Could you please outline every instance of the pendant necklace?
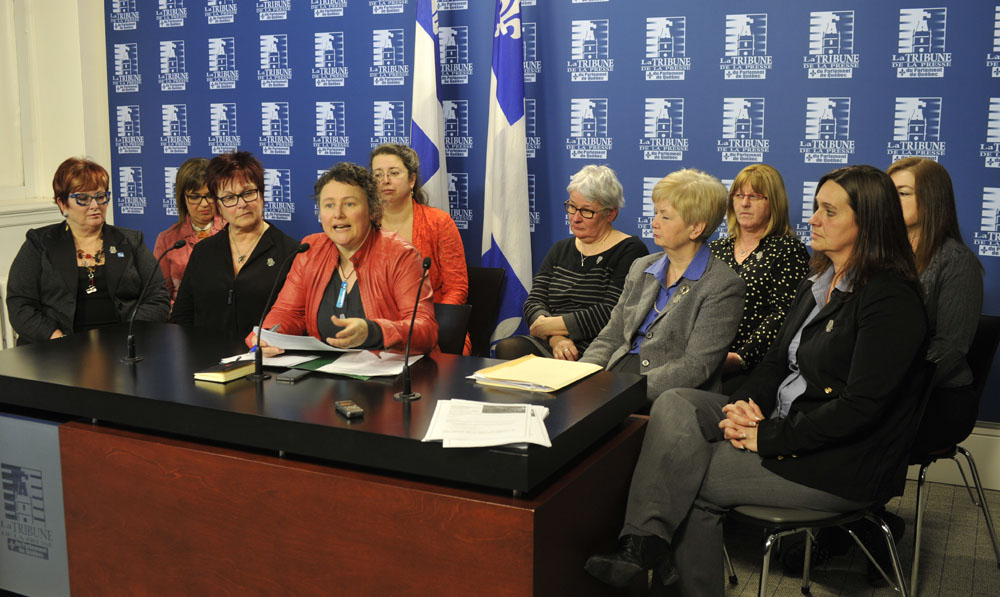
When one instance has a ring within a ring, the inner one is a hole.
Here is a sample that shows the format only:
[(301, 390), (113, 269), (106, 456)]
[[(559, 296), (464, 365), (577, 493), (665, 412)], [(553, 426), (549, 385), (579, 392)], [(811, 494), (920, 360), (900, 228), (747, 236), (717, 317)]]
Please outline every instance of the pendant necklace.
[(356, 274), (356, 268), (352, 270), (351, 274), (345, 277), (345, 276), (341, 267), (338, 263), (338, 268), (342, 281), (337, 299), (336, 306), (339, 309), (343, 308), (345, 301), (349, 279)]
[[(76, 254), (78, 260), (82, 262), (87, 271), (89, 285), (85, 290), (86, 294), (94, 294), (97, 290), (95, 283), (95, 268), (104, 264), (103, 238), (99, 238), (100, 245), (98, 249), (94, 254), (87, 253), (77, 247)], [(92, 263), (87, 262), (92, 259)]]
[(235, 238), (230, 229), (230, 238), (235, 249), (238, 255), (238, 263), (242, 264), (246, 259), (249, 254), (251, 254), (256, 245), (259, 241), (266, 229), (262, 227), (262, 229), (258, 236), (248, 248), (245, 252), (241, 252)]

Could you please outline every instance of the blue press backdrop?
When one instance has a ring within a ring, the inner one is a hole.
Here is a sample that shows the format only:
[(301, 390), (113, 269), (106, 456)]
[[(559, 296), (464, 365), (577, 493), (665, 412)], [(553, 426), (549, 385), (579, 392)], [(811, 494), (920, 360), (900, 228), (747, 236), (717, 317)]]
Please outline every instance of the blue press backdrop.
[[(626, 204), (615, 225), (649, 240), (650, 190), (655, 181), (676, 168), (696, 166), (728, 182), (746, 164), (761, 161), (777, 166), (785, 178), (797, 231), (806, 242), (815, 180), (839, 164), (868, 163), (882, 167), (905, 155), (930, 155), (949, 168), (955, 184), (963, 233), (986, 267), (985, 312), (1000, 315), (1000, 6), (996, 2), (944, 0), (933, 3), (838, 1), (792, 3), (783, 1), (645, 2), (634, 0), (522, 0), (532, 255), (536, 268), (552, 242), (569, 234), (562, 205), (569, 176), (588, 162), (615, 167), (625, 188)], [(311, 192), (318, 172), (343, 159), (365, 164), (373, 144), (408, 141), (416, 0), (107, 0), (107, 46), (115, 219), (119, 225), (143, 230), (151, 246), (156, 234), (175, 221), (171, 187), (176, 167), (189, 157), (211, 155), (238, 147), (256, 153), (267, 169), (267, 219), (295, 237), (319, 230)], [(451, 213), (461, 230), (469, 264), (479, 264), (494, 1), (486, 0), (439, 0)], [(1000, 403), (985, 402), (980, 418), (1000, 422)], [(1000, 374), (994, 373), (988, 392), (1000, 394)]]

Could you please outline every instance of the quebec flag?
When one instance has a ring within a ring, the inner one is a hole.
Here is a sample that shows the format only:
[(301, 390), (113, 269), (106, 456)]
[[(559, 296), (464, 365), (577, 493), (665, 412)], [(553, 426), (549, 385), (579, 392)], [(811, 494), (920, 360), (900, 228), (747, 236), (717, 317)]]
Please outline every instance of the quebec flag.
[(519, 332), (527, 333), (522, 316), (522, 308), (531, 284), (531, 266), (529, 224), (529, 202), (526, 155), (526, 125), (524, 104), (523, 65), (520, 0), (496, 0), (485, 177), (485, 191), (482, 254), (482, 266), (504, 268), (507, 272), (501, 298), (498, 324), (491, 343)]
[(418, 0), (415, 31), (414, 68), (411, 129), (410, 133), (411, 145), (418, 155), (420, 162), (419, 174), (430, 205), (449, 212), (448, 179), (446, 163), (444, 124), (440, 87), (439, 43), (437, 0)]

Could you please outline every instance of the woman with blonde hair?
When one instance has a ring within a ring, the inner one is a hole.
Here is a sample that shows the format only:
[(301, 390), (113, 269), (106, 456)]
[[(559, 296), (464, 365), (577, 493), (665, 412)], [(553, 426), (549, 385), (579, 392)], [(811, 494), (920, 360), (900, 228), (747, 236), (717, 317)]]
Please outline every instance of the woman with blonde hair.
[(797, 287), (808, 272), (809, 255), (804, 245), (797, 237), (789, 222), (789, 203), (781, 174), (774, 168), (765, 164), (753, 164), (740, 171), (731, 185), (727, 205), (727, 220), (728, 235), (710, 243), (712, 254), (728, 264), (746, 282), (747, 294), (741, 321), (724, 366), (725, 389), (734, 389), (763, 357), (777, 333), (795, 296)]

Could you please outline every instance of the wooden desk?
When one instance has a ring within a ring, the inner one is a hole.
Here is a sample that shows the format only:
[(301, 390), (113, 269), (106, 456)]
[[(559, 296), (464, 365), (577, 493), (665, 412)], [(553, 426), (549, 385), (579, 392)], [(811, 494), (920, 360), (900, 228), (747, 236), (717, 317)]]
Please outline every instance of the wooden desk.
[[(102, 421), (65, 423), (60, 431), (71, 589), (76, 594), (497, 594), (502, 595), (601, 594), (605, 588), (582, 572), (586, 556), (611, 546), (621, 524), (629, 479), (641, 445), (645, 421), (627, 415), (646, 399), (642, 378), (599, 373), (553, 396), (480, 387), (463, 377), (490, 361), (445, 355), (423, 359), (413, 370), (413, 386), (425, 396), (408, 409), (392, 399), (400, 380), (362, 382), (317, 375), (295, 385), (237, 382), (223, 386), (195, 384), (190, 375), (227, 352), (192, 331), (165, 324), (138, 327), (138, 353), (147, 359), (134, 366), (119, 363), (125, 330), (115, 328), (0, 353), (0, 403)], [(553, 448), (452, 450), (420, 442), (438, 397), (545, 404), (551, 413), (547, 423)], [(365, 420), (352, 425), (333, 412), (333, 400), (350, 397), (366, 409)]]

